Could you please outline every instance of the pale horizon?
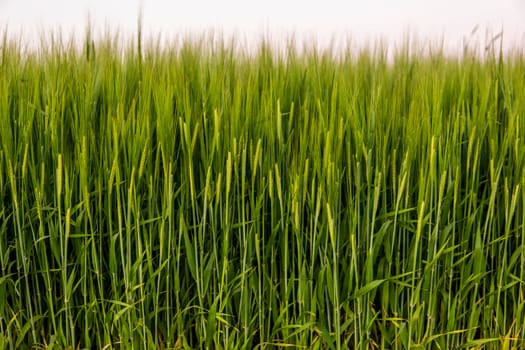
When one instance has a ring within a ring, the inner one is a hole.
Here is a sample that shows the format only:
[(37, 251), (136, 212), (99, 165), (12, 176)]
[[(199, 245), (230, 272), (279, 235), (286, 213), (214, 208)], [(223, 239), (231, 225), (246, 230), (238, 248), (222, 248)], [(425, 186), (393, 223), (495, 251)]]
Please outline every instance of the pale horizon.
[(83, 38), (89, 19), (95, 33), (104, 34), (108, 29), (113, 33), (132, 35), (137, 32), (137, 21), (140, 15), (142, 22), (142, 30), (145, 37), (161, 37), (165, 39), (192, 34), (197, 35), (213, 32), (229, 37), (233, 36), (241, 42), (252, 42), (266, 35), (278, 42), (293, 36), (300, 42), (316, 40), (319, 45), (326, 46), (332, 41), (339, 42), (350, 39), (353, 44), (361, 45), (381, 41), (391, 46), (401, 45), (407, 36), (421, 44), (442, 45), (452, 52), (461, 50), (465, 44), (482, 47), (499, 33), (503, 31), (503, 48), (522, 50), (525, 30), (525, 1), (516, 0), (490, 1), (426, 1), (404, 0), (395, 1), (379, 0), (365, 2), (329, 0), (323, 1), (251, 1), (229, 0), (217, 2), (200, 0), (182, 4), (165, 0), (138, 1), (110, 0), (106, 1), (92, 0), (73, 1), (57, 0), (43, 1), (31, 0), (0, 0), (0, 28), (7, 31), (9, 37), (18, 35), (25, 41), (38, 40), (42, 33), (56, 32), (68, 38), (73, 32), (76, 38)]

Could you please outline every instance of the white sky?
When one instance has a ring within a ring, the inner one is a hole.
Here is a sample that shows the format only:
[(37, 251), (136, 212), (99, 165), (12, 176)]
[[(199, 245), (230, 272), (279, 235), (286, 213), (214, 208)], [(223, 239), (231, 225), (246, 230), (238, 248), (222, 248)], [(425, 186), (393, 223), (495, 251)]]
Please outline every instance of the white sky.
[[(443, 39), (446, 46), (459, 48), (466, 37), (471, 42), (486, 43), (487, 31), (495, 34), (504, 29), (504, 43), (507, 47), (516, 45), (523, 49), (525, 26), (525, 0), (418, 0), (346, 0), (267, 0), (263, 1), (237, 0), (171, 0), (0, 0), (0, 28), (4, 30), (7, 24), (9, 34), (22, 32), (30, 37), (42, 31), (57, 30), (70, 34), (73, 30), (79, 35), (83, 34), (89, 13), (96, 29), (102, 30), (106, 25), (125, 33), (136, 31), (139, 9), (142, 8), (144, 32), (170, 36), (183, 33), (201, 33), (211, 30), (220, 31), (225, 34), (236, 34), (238, 38), (250, 41), (254, 38), (260, 38), (262, 32), (275, 38), (284, 37), (293, 33), (300, 40), (313, 37), (323, 44), (333, 38), (340, 39), (350, 36), (353, 42), (373, 41), (381, 37), (391, 43), (400, 42), (407, 32), (425, 42), (437, 42)], [(480, 26), (474, 37), (470, 37), (470, 33), (476, 26)]]

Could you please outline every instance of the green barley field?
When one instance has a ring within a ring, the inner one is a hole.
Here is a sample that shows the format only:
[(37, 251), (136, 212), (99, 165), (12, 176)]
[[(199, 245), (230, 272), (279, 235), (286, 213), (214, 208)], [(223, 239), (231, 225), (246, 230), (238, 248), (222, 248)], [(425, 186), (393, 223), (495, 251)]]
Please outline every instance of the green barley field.
[(339, 51), (297, 47), (292, 40), (280, 50), (263, 39), (251, 53), (230, 40), (212, 40), (206, 36), (183, 39), (166, 44), (145, 40), (139, 34), (125, 42), (116, 35), (94, 40), (89, 33), (78, 46), (58, 36), (47, 38), (34, 49), (4, 34), (0, 47), (0, 349), (301, 349), (525, 349), (525, 56), (519, 53), (503, 55), (498, 46), (485, 49), (483, 59), (469, 48), (455, 56), (405, 45), (390, 56), (382, 45)]

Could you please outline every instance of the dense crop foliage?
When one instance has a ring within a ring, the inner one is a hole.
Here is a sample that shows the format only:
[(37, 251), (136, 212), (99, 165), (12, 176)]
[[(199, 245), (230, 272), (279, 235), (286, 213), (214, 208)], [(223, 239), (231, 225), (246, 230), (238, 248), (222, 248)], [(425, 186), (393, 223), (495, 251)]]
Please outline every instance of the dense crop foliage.
[(164, 47), (118, 46), (116, 38), (94, 43), (88, 37), (82, 50), (51, 39), (37, 50), (27, 50), (3, 37), (0, 56), (0, 349), (32, 346), (114, 348), (275, 348), (287, 346), (319, 348), (451, 348), (464, 347), (517, 348), (525, 346), (525, 58), (518, 56), (504, 58), (490, 50), (484, 61), (467, 52), (460, 58), (448, 58), (441, 52), (423, 56), (401, 48), (389, 62), (384, 49), (348, 51), (338, 56), (312, 49), (276, 51), (263, 42), (255, 54), (246, 54), (230, 45), (192, 38)]

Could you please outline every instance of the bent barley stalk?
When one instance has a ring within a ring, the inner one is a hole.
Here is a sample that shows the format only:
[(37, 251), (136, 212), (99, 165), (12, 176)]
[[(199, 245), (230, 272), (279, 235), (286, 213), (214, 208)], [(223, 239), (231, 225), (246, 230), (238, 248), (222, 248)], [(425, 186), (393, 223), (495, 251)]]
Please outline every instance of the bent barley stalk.
[(242, 51), (234, 40), (229, 43), (212, 37), (190, 38), (166, 44), (151, 44), (139, 34), (136, 42), (120, 46), (118, 35), (94, 41), (90, 32), (81, 46), (67, 43), (59, 35), (43, 41), (39, 49), (22, 49), (22, 43), (10, 40), (6, 31), (0, 44), (0, 350), (24, 347), (89, 348), (357, 348), (441, 348), (476, 347), (517, 349), (525, 347), (525, 66), (524, 55), (501, 55), (489, 49), (483, 58), (466, 49), (459, 58), (440, 51), (427, 54), (408, 44), (389, 56), (384, 46), (361, 50), (323, 51), (308, 47), (301, 51), (293, 40), (280, 52), (264, 40), (257, 51)]

